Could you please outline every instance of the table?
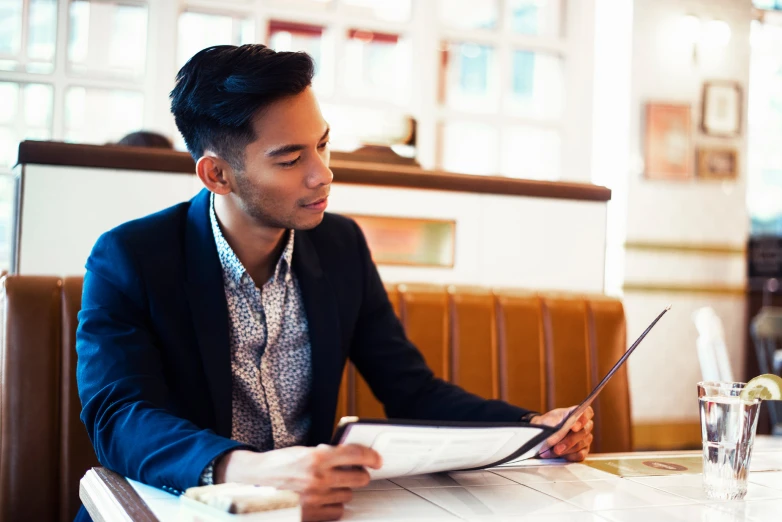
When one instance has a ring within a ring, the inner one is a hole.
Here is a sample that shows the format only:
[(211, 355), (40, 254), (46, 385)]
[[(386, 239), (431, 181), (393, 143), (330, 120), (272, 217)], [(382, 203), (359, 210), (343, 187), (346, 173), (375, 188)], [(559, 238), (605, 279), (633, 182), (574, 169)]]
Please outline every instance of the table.
[[(675, 521), (762, 522), (782, 519), (782, 438), (759, 437), (753, 455), (748, 494), (742, 502), (719, 502), (706, 499), (701, 488), (701, 475), (692, 469), (668, 471), (662, 476), (618, 476), (597, 468), (614, 465), (620, 459), (632, 459), (632, 463), (666, 460), (697, 463), (700, 452), (657, 452), (597, 455), (590, 457), (586, 463), (572, 464), (554, 461), (535, 461), (518, 467), (411, 477), (377, 481), (355, 492), (353, 501), (347, 505), (344, 520), (367, 520), (387, 522), (441, 521), (522, 522), (653, 522)], [(149, 522), (175, 522), (178, 518), (178, 498), (171, 494), (122, 477), (102, 468), (93, 468), (82, 478), (80, 495), (95, 522), (125, 520)]]

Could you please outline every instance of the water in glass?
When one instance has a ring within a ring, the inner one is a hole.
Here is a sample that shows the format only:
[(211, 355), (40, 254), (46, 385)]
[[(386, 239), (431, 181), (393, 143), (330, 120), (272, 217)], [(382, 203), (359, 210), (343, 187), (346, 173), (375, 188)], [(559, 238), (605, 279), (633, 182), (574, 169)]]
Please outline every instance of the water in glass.
[(702, 430), (703, 452), (703, 484), (707, 497), (714, 499), (731, 500), (744, 498), (747, 491), (747, 481), (760, 404), (758, 400), (748, 401), (742, 400), (738, 395), (742, 389), (741, 383), (719, 383), (720, 385), (708, 390), (699, 389), (700, 414)]

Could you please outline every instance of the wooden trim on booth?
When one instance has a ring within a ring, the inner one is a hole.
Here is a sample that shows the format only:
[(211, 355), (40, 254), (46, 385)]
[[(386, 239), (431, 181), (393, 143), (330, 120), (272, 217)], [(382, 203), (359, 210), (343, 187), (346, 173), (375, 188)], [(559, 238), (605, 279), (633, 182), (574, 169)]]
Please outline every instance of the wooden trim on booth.
[(708, 284), (689, 285), (658, 283), (642, 283), (628, 282), (623, 285), (622, 289), (624, 293), (654, 293), (677, 294), (703, 294), (723, 296), (745, 296), (748, 292), (747, 288), (740, 286), (706, 285)]
[[(426, 170), (413, 166), (351, 161), (333, 159), (330, 164), (335, 182), (351, 184), (517, 196), (571, 200), (605, 202), (611, 199), (611, 190), (601, 186), (580, 183), (540, 181), (491, 176), (468, 175)], [(189, 154), (172, 150), (104, 145), (89, 145), (58, 142), (25, 141), (19, 144), (19, 164), (54, 165), (194, 174), (195, 170), (194, 162)]]
[(661, 253), (688, 254), (695, 255), (739, 255), (744, 256), (746, 253), (746, 246), (727, 244), (712, 244), (708, 243), (700, 244), (676, 243), (672, 242), (639, 241), (629, 241), (624, 244), (625, 250), (632, 251), (639, 251)]
[(701, 447), (701, 430), (699, 421), (680, 421), (676, 422), (648, 423), (634, 423), (632, 428), (633, 451), (640, 451), (690, 450)]

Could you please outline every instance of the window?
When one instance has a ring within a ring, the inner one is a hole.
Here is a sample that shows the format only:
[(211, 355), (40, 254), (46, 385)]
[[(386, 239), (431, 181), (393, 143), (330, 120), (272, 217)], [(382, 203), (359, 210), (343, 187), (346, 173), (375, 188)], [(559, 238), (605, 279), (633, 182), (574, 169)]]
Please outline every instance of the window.
[(524, 50), (514, 50), (512, 56), (512, 87), (507, 99), (508, 109), (517, 115), (542, 120), (556, 120), (561, 118), (564, 98), (563, 61), (557, 54), (541, 53)]
[(562, 40), (562, 0), (528, 0), (484, 1), (438, 0), (440, 33), (447, 36), (441, 45), (439, 84), (439, 135), (438, 164), (446, 170), (462, 172), (552, 180), (561, 178), (563, 146), (561, 137), (566, 99), (564, 82), (567, 47)]
[(145, 72), (147, 48), (147, 25), (148, 11), (147, 6), (112, 2), (91, 2), (87, 0), (72, 0), (69, 8), (70, 22), (68, 49), (68, 70), (80, 75), (142, 78)]
[(496, 111), (498, 107), (498, 85), (496, 80), (497, 74), (494, 48), (490, 46), (471, 43), (462, 43), (450, 42), (443, 44), (443, 62), (446, 72), (445, 102), (449, 106), (459, 110), (475, 112), (489, 112)]
[(509, 0), (511, 27), (512, 31), (517, 34), (556, 37), (561, 36), (561, 27), (560, 0)]
[(349, 14), (357, 17), (374, 18), (381, 20), (395, 22), (406, 22), (410, 19), (411, 9), (411, 0), (341, 0)]
[(0, 82), (0, 170), (8, 169), (16, 163), (18, 143), (25, 139), (32, 139), (45, 140), (50, 139), (52, 134), (53, 90), (51, 85), (32, 83), (23, 84), (8, 82)]
[(499, 133), (493, 125), (468, 122), (450, 122), (444, 124), (442, 128), (443, 144), (443, 161), (442, 167), (446, 170), (462, 173), (486, 175), (495, 175), (499, 172), (498, 149)]
[(255, 23), (251, 18), (225, 15), (203, 13), (191, 11), (186, 11), (179, 16), (178, 29), (177, 65), (180, 67), (199, 51), (210, 46), (225, 44), (241, 45), (255, 42)]
[(490, 30), (497, 28), (499, 17), (499, 4), (497, 0), (483, 0), (479, 1), (471, 0), (437, 0), (438, 4), (438, 14), (439, 18), (444, 25), (451, 28), (460, 29), (483, 29)]
[(560, 177), (561, 148), (559, 131), (542, 129), (530, 126), (512, 126), (503, 131), (502, 160), (500, 167), (500, 173), (505, 176), (530, 179), (555, 180)]
[(24, 9), (25, 0), (0, 0), (0, 71), (22, 71), (45, 74), (53, 72), (57, 23), (57, 0), (27, 0), (28, 10)]
[(753, 5), (759, 9), (770, 10), (782, 10), (782, 0), (753, 0)]
[(101, 144), (116, 141), (126, 134), (143, 128), (143, 109), (144, 99), (141, 92), (84, 87), (71, 87), (66, 91), (65, 110), (65, 139), (72, 142)]
[(324, 27), (320, 26), (288, 21), (272, 20), (269, 23), (268, 34), (269, 46), (277, 51), (288, 51), (292, 52), (303, 51), (309, 54), (315, 62), (315, 77), (313, 81), (314, 88), (322, 94), (331, 87), (330, 63), (324, 64), (323, 39)]
[(399, 35), (352, 29), (348, 33), (345, 51), (345, 67), (344, 86), (350, 94), (359, 97), (390, 101), (403, 105), (409, 100), (410, 86), (409, 63), (411, 59), (410, 47), (401, 41)]
[[(565, 80), (574, 43), (567, 40), (567, 6), (580, 0), (255, 0), (180, 0), (176, 2), (140, 0), (0, 0), (0, 82), (5, 86), (0, 111), (15, 124), (0, 123), (0, 147), (5, 166), (14, 160), (17, 141), (29, 136), (105, 144), (141, 127), (164, 132), (182, 146), (165, 99), (178, 69), (197, 52), (212, 45), (263, 42), (278, 50), (305, 51), (313, 56), (317, 70), (314, 83), (324, 114), (332, 127), (334, 149), (353, 149), (365, 143), (388, 144), (407, 140), (414, 117), (418, 159), (425, 168), (444, 168), (460, 172), (558, 179), (572, 140), (562, 138), (570, 128)], [(36, 101), (40, 114), (25, 114), (27, 99)], [(533, 151), (535, 158), (519, 161), (521, 151)]]
[[(751, 235), (782, 235), (782, 150), (779, 145), (782, 141), (782, 57), (779, 52), (782, 47), (782, 17), (766, 17), (770, 21), (765, 23), (753, 22), (751, 33), (752, 46), (750, 64), (750, 79), (748, 95), (748, 158), (747, 203), (751, 221)], [(777, 23), (769, 23), (773, 18)]]

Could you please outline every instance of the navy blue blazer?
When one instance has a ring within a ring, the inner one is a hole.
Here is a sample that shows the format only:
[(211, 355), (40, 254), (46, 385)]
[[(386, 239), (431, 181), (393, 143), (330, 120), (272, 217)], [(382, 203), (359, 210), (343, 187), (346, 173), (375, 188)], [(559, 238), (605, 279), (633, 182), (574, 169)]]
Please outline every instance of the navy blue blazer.
[[(221, 268), (209, 220), (209, 194), (205, 189), (193, 199), (147, 217), (126, 223), (100, 237), (87, 261), (76, 346), (78, 354), (77, 379), (83, 409), (81, 416), (101, 464), (127, 477), (170, 491), (196, 486), (204, 467), (216, 457), (243, 444), (231, 440), (231, 368), (228, 315)], [(327, 213), (319, 227), (295, 233), (293, 268), (299, 282), (308, 323), (312, 355), (312, 383), (309, 409), (312, 421), (308, 444), (328, 443), (332, 434), (341, 377), (348, 357), (355, 364), (390, 417), (437, 420), (517, 421), (527, 411), (499, 401), (485, 400), (434, 377), (418, 350), (408, 341), (388, 299), (362, 233), (353, 220)]]

